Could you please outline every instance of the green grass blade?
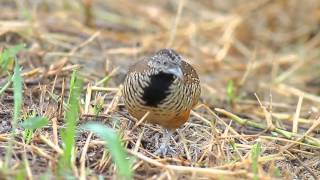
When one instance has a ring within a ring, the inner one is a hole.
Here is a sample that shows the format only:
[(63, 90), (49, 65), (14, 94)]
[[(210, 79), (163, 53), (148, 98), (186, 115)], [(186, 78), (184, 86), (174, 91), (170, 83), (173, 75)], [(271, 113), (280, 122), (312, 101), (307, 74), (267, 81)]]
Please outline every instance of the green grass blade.
[(122, 147), (120, 138), (114, 130), (96, 122), (93, 122), (83, 125), (84, 130), (88, 130), (93, 132), (103, 140), (106, 142), (108, 150), (109, 150), (116, 165), (117, 165), (119, 173), (120, 176), (125, 178), (126, 179), (132, 179), (131, 163), (130, 162), (127, 154), (123, 147)]
[(14, 139), (15, 135), (16, 127), (20, 114), (23, 100), (22, 95), (22, 80), (20, 67), (18, 63), (16, 61), (15, 65), (13, 79), (14, 97), (14, 108), (12, 125), (11, 140), (9, 141), (9, 145), (7, 149), (5, 163), (5, 167), (8, 167), (9, 163), (10, 158), (11, 160), (12, 150), (12, 140)]
[(13, 81), (14, 95), (14, 112), (13, 123), (15, 128), (16, 126), (16, 124), (20, 115), (20, 113), (22, 105), (22, 100), (23, 102), (22, 95), (22, 80), (20, 67), (19, 67), (18, 63), (16, 63), (14, 71)]
[(16, 176), (15, 175), (15, 180), (23, 180), (27, 179), (26, 176), (26, 174), (25, 169), (20, 169), (19, 171), (18, 169)]
[(79, 78), (78, 80), (76, 71), (74, 71), (71, 78), (70, 86), (70, 90), (67, 109), (65, 113), (65, 117), (66, 127), (67, 128), (62, 131), (62, 138), (64, 145), (64, 154), (62, 158), (62, 162), (61, 162), (64, 166), (71, 167), (71, 161), (73, 149), (75, 142), (76, 128), (76, 124), (79, 118), (80, 109), (79, 105), (82, 86), (83, 82)]
[(252, 170), (254, 174), (254, 178), (252, 179), (257, 180), (259, 179), (258, 176), (258, 160), (261, 153), (261, 144), (262, 143), (258, 142), (257, 143), (253, 145), (251, 152), (252, 168)]
[(25, 129), (34, 130), (40, 128), (41, 128), (46, 125), (49, 123), (47, 122), (49, 122), (47, 117), (35, 116), (37, 117), (32, 117), (23, 121), (21, 124)]

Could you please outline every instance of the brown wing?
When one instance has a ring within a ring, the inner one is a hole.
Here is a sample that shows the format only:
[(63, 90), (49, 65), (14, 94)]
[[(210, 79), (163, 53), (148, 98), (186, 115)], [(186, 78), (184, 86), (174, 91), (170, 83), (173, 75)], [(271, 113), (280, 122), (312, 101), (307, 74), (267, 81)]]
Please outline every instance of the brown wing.
[(194, 107), (198, 102), (201, 92), (200, 80), (196, 71), (190, 64), (184, 61), (182, 61), (181, 67), (184, 74), (184, 78), (185, 84), (191, 88), (193, 96), (192, 98), (193, 104)]
[(181, 64), (181, 68), (184, 74), (185, 82), (188, 83), (195, 83), (199, 84), (199, 79), (198, 74), (197, 74), (195, 69), (188, 63), (184, 61), (182, 61)]
[(128, 75), (129, 74), (133, 72), (143, 72), (149, 69), (150, 67), (148, 66), (147, 59), (142, 59), (144, 60), (141, 60), (137, 62), (131, 66), (130, 67), (128, 71)]

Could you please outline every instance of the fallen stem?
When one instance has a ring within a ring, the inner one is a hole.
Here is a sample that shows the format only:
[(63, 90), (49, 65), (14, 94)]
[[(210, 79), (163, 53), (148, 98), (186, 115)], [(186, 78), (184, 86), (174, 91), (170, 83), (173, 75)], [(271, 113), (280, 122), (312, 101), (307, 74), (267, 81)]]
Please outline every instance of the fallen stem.
[[(214, 110), (230, 118), (237, 123), (243, 126), (248, 125), (252, 127), (265, 130), (267, 129), (267, 126), (263, 124), (259, 123), (253, 121), (248, 119), (244, 119), (234, 114), (223, 109), (217, 108)], [(307, 144), (314, 145), (312, 146), (320, 147), (320, 141), (317, 139), (309, 136), (305, 136), (295, 133), (290, 132), (279, 128), (274, 128), (269, 131), (275, 132), (287, 138), (288, 139), (304, 138), (303, 141)]]

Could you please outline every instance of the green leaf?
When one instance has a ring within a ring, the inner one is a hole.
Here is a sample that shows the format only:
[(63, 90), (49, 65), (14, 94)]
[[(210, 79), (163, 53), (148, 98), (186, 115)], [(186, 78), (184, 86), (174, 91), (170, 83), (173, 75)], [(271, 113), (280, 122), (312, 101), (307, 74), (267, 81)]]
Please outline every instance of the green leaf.
[(46, 125), (48, 124), (48, 118), (46, 117), (35, 116), (37, 117), (32, 117), (23, 121), (21, 124), (25, 129), (35, 130), (36, 129), (41, 128)]
[(252, 168), (252, 172), (253, 170), (254, 175), (253, 179), (256, 180), (260, 179), (258, 177), (258, 159), (261, 153), (261, 144), (262, 143), (258, 142), (257, 143), (253, 145), (251, 152)]
[(7, 69), (9, 64), (13, 62), (14, 60), (14, 59), (18, 53), (19, 52), (26, 46), (23, 44), (19, 44), (17, 45), (12, 47), (4, 50), (0, 55), (0, 69), (3, 69), (5, 72)]
[(131, 163), (130, 162), (127, 154), (123, 147), (122, 147), (120, 138), (114, 130), (110, 128), (106, 127), (100, 123), (95, 122), (91, 122), (81, 126), (86, 130), (88, 130), (93, 132), (99, 137), (106, 142), (107, 147), (111, 154), (114, 162), (117, 165), (120, 176), (121, 176), (127, 179), (132, 179)]

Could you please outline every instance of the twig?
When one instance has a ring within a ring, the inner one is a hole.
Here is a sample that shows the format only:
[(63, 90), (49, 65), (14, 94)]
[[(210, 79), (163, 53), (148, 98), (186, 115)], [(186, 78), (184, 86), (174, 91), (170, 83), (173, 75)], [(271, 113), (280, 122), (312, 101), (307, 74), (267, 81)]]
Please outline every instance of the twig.
[(64, 154), (63, 153), (63, 150), (58, 146), (53, 143), (44, 136), (42, 135), (39, 136), (41, 140), (53, 149), (60, 155)]
[[(236, 122), (241, 125), (248, 125), (256, 128), (265, 130), (267, 127), (264, 125), (263, 124), (254, 122), (251, 120), (241, 118), (236, 115), (229, 112), (223, 109), (217, 108), (215, 108), (216, 111), (225, 115), (230, 118)], [(287, 138), (290, 139), (291, 139), (294, 137), (298, 137), (302, 138), (307, 144), (309, 144), (313, 145), (317, 147), (320, 147), (320, 141), (316, 139), (309, 136), (306, 136), (303, 138), (304, 136), (294, 133), (278, 128), (275, 127), (272, 131), (282, 135)]]
[(178, 25), (179, 21), (180, 23), (181, 15), (182, 11), (185, 4), (185, 0), (179, 0), (178, 8), (176, 17), (175, 18), (174, 26), (172, 28), (170, 34), (169, 40), (166, 46), (167, 47), (171, 47), (173, 43), (175, 38)]
[(161, 163), (157, 161), (147, 157), (140, 153), (128, 150), (129, 153), (134, 156), (149, 163), (158, 167), (159, 167), (175, 171), (180, 172), (190, 173), (194, 173), (204, 175), (215, 177), (220, 175), (237, 176), (242, 175), (246, 175), (247, 172), (243, 170), (232, 171), (216, 169), (217, 168), (204, 168), (192, 167), (184, 166), (170, 165), (166, 165)]
[(87, 138), (84, 146), (82, 150), (81, 156), (80, 159), (80, 180), (85, 180), (86, 178), (86, 172), (85, 167), (86, 159), (86, 155), (89, 145), (91, 138), (93, 134), (91, 131)]
[(299, 97), (299, 98), (296, 110), (294, 117), (292, 121), (293, 121), (292, 129), (292, 133), (297, 133), (298, 131), (298, 121), (299, 123), (298, 119), (299, 120), (301, 108), (303, 99), (303, 95), (302, 93)]

